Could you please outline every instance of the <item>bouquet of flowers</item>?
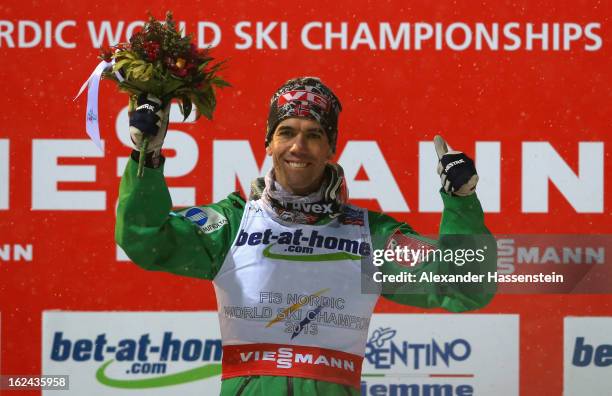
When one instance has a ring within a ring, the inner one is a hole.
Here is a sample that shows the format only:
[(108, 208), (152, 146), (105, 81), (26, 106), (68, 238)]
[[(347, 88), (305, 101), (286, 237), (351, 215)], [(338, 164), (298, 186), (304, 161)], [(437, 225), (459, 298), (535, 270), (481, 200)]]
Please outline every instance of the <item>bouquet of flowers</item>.
[[(100, 60), (112, 63), (112, 67), (104, 68), (100, 77), (115, 81), (120, 90), (130, 94), (129, 111), (135, 110), (137, 97), (142, 94), (150, 94), (160, 98), (164, 107), (174, 99), (178, 99), (181, 112), (185, 119), (189, 116), (194, 104), (197, 111), (196, 119), (203, 115), (211, 120), (216, 103), (214, 87), (230, 86), (227, 82), (220, 78), (217, 74), (224, 62), (213, 63), (214, 59), (210, 55), (209, 49), (199, 49), (192, 41), (192, 35), (183, 37), (177, 28), (171, 12), (167, 12), (164, 23), (158, 21), (151, 15), (141, 30), (132, 35), (128, 43), (122, 43), (114, 47), (101, 51)], [(148, 141), (146, 137), (140, 148), (140, 156), (138, 174), (142, 176), (144, 161)]]

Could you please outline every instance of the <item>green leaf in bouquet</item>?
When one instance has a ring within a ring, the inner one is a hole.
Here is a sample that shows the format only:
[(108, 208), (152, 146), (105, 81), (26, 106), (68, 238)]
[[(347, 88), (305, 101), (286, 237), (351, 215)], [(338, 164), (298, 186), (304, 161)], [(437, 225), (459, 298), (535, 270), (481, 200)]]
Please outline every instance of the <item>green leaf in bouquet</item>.
[(129, 79), (131, 78), (136, 80), (140, 80), (142, 75), (146, 69), (146, 67), (147, 63), (145, 61), (141, 60), (134, 60), (127, 68), (126, 66), (127, 72), (127, 78)]
[(116, 62), (113, 66), (113, 72), (116, 72), (125, 66), (125, 67), (129, 67), (129, 65), (134, 61), (131, 59), (121, 59), (121, 60)]
[(179, 89), (185, 84), (184, 80), (172, 77), (171, 77), (163, 83), (163, 96), (174, 96), (173, 93)]
[(214, 74), (220, 70), (221, 70), (224, 65), (225, 67), (226, 60), (224, 60), (219, 62), (214, 65), (209, 69), (208, 74), (211, 77), (215, 77)]
[(129, 98), (128, 111), (130, 112), (134, 111), (137, 107), (137, 95), (130, 95)]
[(140, 80), (145, 82), (151, 80), (151, 78), (153, 74), (153, 64), (149, 63), (145, 66), (145, 68), (141, 76), (140, 75)]
[(152, 80), (158, 81), (160, 84), (166, 81), (167, 79), (167, 70), (161, 66), (159, 62), (156, 62), (156, 64), (154, 64), (153, 69)]
[(210, 86), (208, 89), (201, 91), (196, 91), (192, 98), (193, 101), (199, 113), (203, 115), (208, 119), (212, 119), (212, 115), (216, 106), (216, 100), (214, 94), (214, 92)]
[(196, 107), (197, 112), (196, 116), (196, 120), (200, 118), (201, 115), (203, 115), (210, 119), (212, 118), (212, 113), (198, 97), (194, 95), (192, 98), (193, 102)]
[[(174, 30), (176, 30), (176, 25), (174, 20), (173, 19), (173, 15), (171, 11), (167, 11), (165, 17), (165, 23), (168, 28)], [(152, 19), (154, 20), (155, 19), (151, 16)]]
[(133, 60), (137, 59), (137, 55), (133, 52), (128, 50), (122, 50), (113, 54), (113, 57), (115, 60), (120, 59), (118, 60), (125, 59)]
[(191, 100), (188, 96), (184, 95), (180, 97), (179, 105), (180, 111), (184, 118), (183, 121), (185, 121), (189, 116), (192, 110), (192, 102)]
[(210, 105), (213, 110), (216, 108), (216, 98), (214, 90), (213, 91), (212, 86), (207, 95), (207, 99)]
[(209, 63), (214, 59), (210, 58), (209, 58), (205, 60), (200, 64), (197, 69), (199, 73), (200, 72), (204, 72), (203, 71)]
[(211, 84), (221, 88), (226, 87), (231, 87), (231, 84), (220, 78), (216, 77), (210, 80)]
[(145, 65), (140, 65), (129, 69), (130, 77), (136, 80), (141, 80), (141, 76), (142, 76), (146, 67)]
[(132, 89), (124, 85), (120, 84), (118, 87), (119, 91), (122, 92), (126, 93), (129, 95), (139, 95), (141, 92)]
[(122, 82), (118, 83), (120, 90), (127, 92), (133, 95), (138, 95), (142, 93), (149, 93), (160, 98), (162, 98), (161, 91), (157, 85), (153, 82), (144, 82), (133, 80), (125, 80)]
[(145, 71), (145, 75), (146, 73), (148, 79), (152, 78), (153, 76), (154, 65), (150, 63), (147, 66), (147, 70)]

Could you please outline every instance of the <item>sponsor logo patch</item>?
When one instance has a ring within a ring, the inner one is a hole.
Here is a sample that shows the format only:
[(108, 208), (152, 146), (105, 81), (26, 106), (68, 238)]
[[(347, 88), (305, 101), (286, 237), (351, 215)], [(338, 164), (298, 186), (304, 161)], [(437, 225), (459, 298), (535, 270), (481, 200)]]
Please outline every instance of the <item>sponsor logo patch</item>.
[(594, 395), (609, 395), (612, 388), (612, 378), (610, 374), (612, 367), (612, 316), (600, 316), (598, 317), (564, 317), (564, 340), (563, 344), (564, 354), (563, 381), (563, 395), (571, 396)]
[(269, 228), (259, 232), (248, 233), (243, 229), (239, 231), (236, 243), (236, 247), (266, 245), (262, 253), (266, 258), (294, 261), (304, 261), (313, 262), (347, 260), (359, 260), (370, 255), (371, 249), (369, 243), (364, 241), (325, 235), (316, 230), (305, 233), (303, 229), (276, 233)]
[[(443, 396), (480, 395), (519, 396), (519, 315), (466, 315), (456, 316), (441, 314), (406, 315), (402, 314), (374, 314), (372, 320), (365, 351), (360, 386), (362, 395), (416, 395)], [(606, 394), (602, 393), (581, 393), (586, 394)]]
[(219, 229), (229, 222), (227, 218), (211, 208), (207, 207), (192, 207), (181, 213), (181, 215), (195, 224), (205, 233), (211, 233)]
[[(47, 311), (42, 314), (42, 375), (70, 374), (69, 389), (60, 394), (67, 396), (80, 396), (85, 395), (110, 396), (134, 394), (143, 395), (166, 395), (197, 396), (202, 395), (202, 389), (206, 389), (206, 394), (219, 394), (222, 357), (222, 342), (219, 331), (217, 312), (81, 312)], [(43, 390), (42, 395), (47, 396), (53, 394)]]

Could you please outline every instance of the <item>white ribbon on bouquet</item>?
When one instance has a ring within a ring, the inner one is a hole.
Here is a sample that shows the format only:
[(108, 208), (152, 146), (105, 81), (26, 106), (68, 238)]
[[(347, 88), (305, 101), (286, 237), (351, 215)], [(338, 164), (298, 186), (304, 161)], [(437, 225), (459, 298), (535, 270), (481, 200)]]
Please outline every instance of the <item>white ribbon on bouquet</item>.
[[(99, 126), (98, 104), (99, 90), (99, 83), (103, 72), (112, 67), (115, 62), (114, 59), (110, 62), (102, 60), (96, 67), (88, 79), (84, 82), (74, 100), (75, 101), (82, 93), (87, 86), (88, 90), (86, 118), (86, 129), (87, 133), (91, 139), (102, 152), (103, 150), (100, 137)], [(119, 72), (114, 72), (119, 81), (123, 81), (124, 79)]]

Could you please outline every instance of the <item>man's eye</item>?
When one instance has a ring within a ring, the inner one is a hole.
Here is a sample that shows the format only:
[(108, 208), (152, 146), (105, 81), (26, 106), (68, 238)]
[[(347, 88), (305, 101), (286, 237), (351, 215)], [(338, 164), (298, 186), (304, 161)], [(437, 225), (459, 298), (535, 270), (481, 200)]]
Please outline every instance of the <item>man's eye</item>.
[(309, 136), (312, 139), (320, 139), (322, 136), (322, 134), (317, 132), (312, 132), (314, 133), (310, 133)]

